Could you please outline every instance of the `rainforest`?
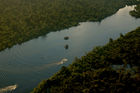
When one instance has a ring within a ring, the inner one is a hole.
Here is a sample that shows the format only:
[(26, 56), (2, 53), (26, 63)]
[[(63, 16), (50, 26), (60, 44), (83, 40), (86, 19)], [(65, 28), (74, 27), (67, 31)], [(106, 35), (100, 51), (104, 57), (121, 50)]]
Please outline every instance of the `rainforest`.
[(0, 0), (0, 93), (139, 93), (140, 89), (139, 84), (140, 86), (140, 0)]
[(88, 21), (99, 21), (110, 15), (114, 14), (119, 9), (123, 7), (128, 4), (134, 4), (139, 3), (135, 0), (0, 0), (0, 50), (1, 50), (12, 47), (13, 45), (20, 44), (31, 39), (36, 38), (41, 35), (44, 35), (51, 31), (56, 31), (73, 26), (77, 26), (79, 22)]

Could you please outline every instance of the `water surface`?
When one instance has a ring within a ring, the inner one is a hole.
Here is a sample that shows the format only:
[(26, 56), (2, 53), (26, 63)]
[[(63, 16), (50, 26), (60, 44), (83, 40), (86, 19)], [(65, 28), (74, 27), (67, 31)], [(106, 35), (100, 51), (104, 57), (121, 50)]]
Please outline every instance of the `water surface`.
[[(115, 39), (119, 37), (120, 33), (124, 34), (130, 31), (136, 29), (139, 25), (140, 27), (140, 19), (136, 19), (130, 16), (129, 13), (134, 7), (135, 6), (125, 6), (127, 7), (121, 9), (115, 14), (105, 19), (100, 22), (83, 22), (78, 26), (63, 30), (55, 32), (50, 33), (45, 36), (34, 39), (24, 43), (21, 45), (15, 45), (13, 48), (4, 50), (5, 51), (0, 52), (0, 88), (3, 88), (12, 85), (16, 85), (18, 86), (14, 93), (26, 93), (32, 90), (32, 88), (36, 87), (39, 82), (43, 79), (44, 79), (48, 78), (59, 70), (62, 66), (66, 66), (72, 63), (72, 61), (76, 56), (79, 57), (83, 56), (85, 53), (93, 49), (93, 47), (106, 44), (109, 40), (109, 38), (111, 38)], [(63, 64), (59, 64), (58, 62), (59, 62), (64, 58), (69, 60)], [(65, 35), (66, 36), (70, 37), (69, 38), (68, 40), (64, 40)], [(65, 49), (65, 45), (68, 45), (68, 49)]]

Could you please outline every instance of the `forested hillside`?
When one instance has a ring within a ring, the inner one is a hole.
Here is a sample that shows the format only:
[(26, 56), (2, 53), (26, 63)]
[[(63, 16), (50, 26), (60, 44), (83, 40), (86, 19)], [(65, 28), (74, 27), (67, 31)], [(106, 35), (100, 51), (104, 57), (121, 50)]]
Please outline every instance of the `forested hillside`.
[(137, 30), (132, 31), (125, 35), (125, 36), (121, 34), (119, 39), (115, 40), (110, 39), (110, 42), (106, 45), (102, 47), (97, 47), (87, 54), (79, 59), (77, 57), (75, 60), (70, 66), (66, 67), (62, 67), (62, 69), (57, 73), (53, 76), (47, 80), (42, 81), (37, 88), (36, 87), (32, 93), (139, 93), (140, 89), (140, 38), (140, 28), (135, 29)]
[(45, 35), (47, 33), (51, 31), (54, 31), (70, 27), (76, 25), (80, 22), (85, 21), (99, 21), (104, 18), (114, 13), (119, 9), (127, 4), (138, 4), (137, 0), (0, 0), (0, 51), (6, 48), (9, 48), (16, 44), (21, 44), (21, 43), (41, 35)]

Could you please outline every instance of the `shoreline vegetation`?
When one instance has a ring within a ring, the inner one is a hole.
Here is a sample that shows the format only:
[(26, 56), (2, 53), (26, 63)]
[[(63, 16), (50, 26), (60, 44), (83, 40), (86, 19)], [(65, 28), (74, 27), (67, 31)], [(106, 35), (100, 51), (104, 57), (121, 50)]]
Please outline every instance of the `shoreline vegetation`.
[[(31, 93), (139, 93), (140, 89), (139, 84), (140, 86), (140, 48), (139, 50), (140, 44), (140, 27), (137, 28), (137, 29), (130, 32), (125, 35), (121, 34), (120, 35), (120, 39), (119, 37), (116, 41), (110, 38), (109, 43), (103, 46), (100, 46), (95, 48), (84, 56), (79, 59), (76, 57), (73, 63), (67, 67), (63, 66), (60, 70), (60, 71), (55, 74), (47, 80), (43, 80)], [(140, 15), (140, 5), (137, 5), (134, 10), (129, 13), (136, 18), (140, 18), (139, 13)]]
[(12, 46), (17, 44), (21, 44), (26, 41), (33, 39), (46, 34), (52, 31), (57, 31), (74, 26), (77, 26), (79, 22), (92, 21), (100, 21), (105, 18), (117, 12), (120, 8), (125, 7), (125, 5), (130, 5), (137, 4), (140, 2), (136, 0), (0, 0), (0, 12), (1, 10), (0, 17), (0, 51), (1, 51), (7, 48), (11, 48)]
[(134, 16), (136, 18), (140, 18), (140, 4), (138, 4), (133, 11), (130, 12), (130, 15)]
[(138, 93), (140, 90), (140, 86), (139, 88), (140, 82), (140, 48), (139, 50), (140, 44), (140, 27), (135, 30), (130, 32), (125, 35), (120, 34), (120, 38), (116, 40), (109, 39), (109, 43), (108, 43), (104, 46), (97, 47), (87, 54), (79, 59), (75, 58), (74, 62), (70, 65), (67, 67), (63, 66), (60, 70), (59, 72), (58, 72), (48, 79), (41, 82), (31, 93), (106, 93)]

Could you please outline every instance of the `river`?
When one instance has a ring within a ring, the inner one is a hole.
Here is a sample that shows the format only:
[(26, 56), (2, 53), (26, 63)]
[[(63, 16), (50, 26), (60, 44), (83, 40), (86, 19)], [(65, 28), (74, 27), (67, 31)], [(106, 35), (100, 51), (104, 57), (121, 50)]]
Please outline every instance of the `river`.
[[(98, 46), (106, 44), (109, 40), (109, 38), (117, 39), (119, 37), (120, 33), (124, 34), (133, 30), (140, 26), (140, 19), (136, 19), (133, 17), (129, 15), (129, 11), (133, 10), (135, 6), (126, 6), (126, 7), (119, 10), (118, 12), (111, 16), (106, 18), (100, 22), (84, 22), (80, 23), (80, 25), (59, 31), (55, 32), (51, 32), (45, 36), (40, 36), (39, 38), (33, 39), (20, 45), (16, 45), (13, 47), (0, 52), (0, 91), (1, 91), (8, 88), (8, 89), (12, 87), (13, 89), (9, 90), (14, 92), (12, 93), (27, 93), (37, 86), (40, 81), (48, 78), (58, 71), (62, 66), (67, 66), (72, 63), (75, 57), (80, 57), (84, 55), (91, 50), (96, 46)], [(67, 36), (69, 37), (68, 41), (63, 38)], [(67, 61), (65, 62), (59, 62), (63, 60)], [(67, 49), (64, 47), (67, 46)]]

